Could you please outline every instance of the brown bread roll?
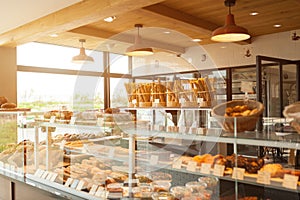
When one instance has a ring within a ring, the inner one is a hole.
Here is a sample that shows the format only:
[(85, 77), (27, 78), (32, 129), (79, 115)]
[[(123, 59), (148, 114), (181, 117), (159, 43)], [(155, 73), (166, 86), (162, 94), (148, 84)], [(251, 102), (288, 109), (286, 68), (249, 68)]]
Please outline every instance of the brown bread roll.
[(17, 107), (15, 103), (5, 103), (1, 105), (1, 108), (16, 108)]

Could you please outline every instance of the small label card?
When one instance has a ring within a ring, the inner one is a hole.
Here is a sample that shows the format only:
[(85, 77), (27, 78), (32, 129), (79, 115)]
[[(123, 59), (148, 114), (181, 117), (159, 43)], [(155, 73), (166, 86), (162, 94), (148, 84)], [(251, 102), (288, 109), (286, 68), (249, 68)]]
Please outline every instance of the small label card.
[(37, 169), (37, 170), (34, 175), (35, 176), (41, 178), (42, 174), (43, 176), (44, 171), (40, 169)]
[(54, 123), (56, 118), (56, 116), (51, 116), (50, 119), (49, 123)]
[(232, 174), (232, 178), (235, 179), (244, 180), (244, 176), (245, 170), (244, 168), (240, 168), (234, 167), (233, 170)]
[(75, 179), (72, 183), (70, 187), (74, 189), (76, 188), (79, 182), (79, 180)]
[(203, 102), (203, 98), (197, 98), (197, 103), (202, 103)]
[(136, 98), (135, 100), (134, 98), (132, 101), (132, 105), (133, 103), (135, 105), (137, 102)]
[(270, 172), (264, 171), (257, 171), (258, 176), (257, 177), (257, 183), (265, 184), (269, 185), (271, 182), (270, 183), (271, 176)]
[(289, 174), (285, 174), (283, 180), (282, 186), (286, 188), (293, 189), (297, 189), (298, 177), (298, 176), (291, 175)]
[(182, 160), (181, 159), (177, 159), (173, 161), (172, 168), (177, 169), (181, 169), (182, 165)]
[(48, 171), (44, 171), (44, 172), (41, 177), (42, 179), (46, 179), (47, 175), (48, 177), (49, 172)]
[(114, 147), (110, 147), (108, 154), (109, 158), (113, 158), (115, 153), (115, 148)]
[(150, 160), (150, 164), (153, 165), (157, 165), (159, 160), (159, 156), (157, 155), (151, 155)]
[(55, 181), (58, 175), (57, 173), (52, 173), (52, 177), (51, 177), (50, 181), (53, 182)]
[(75, 125), (76, 119), (76, 117), (71, 117), (70, 121), (70, 125)]
[(73, 179), (72, 178), (68, 178), (64, 185), (64, 186), (68, 187), (73, 183)]
[(154, 103), (157, 103), (157, 105), (160, 101), (160, 99), (154, 99)]
[(80, 191), (84, 189), (85, 183), (85, 181), (81, 180), (80, 180), (76, 188), (76, 190)]
[(97, 190), (97, 192), (95, 194), (96, 197), (103, 197), (101, 198), (105, 197), (104, 194), (105, 196), (105, 191), (103, 187), (99, 187)]
[(198, 162), (190, 161), (189, 160), (187, 167), (187, 171), (190, 171), (195, 172), (196, 171), (197, 163)]
[(66, 140), (62, 140), (60, 144), (60, 149), (63, 150), (66, 143)]
[(46, 178), (46, 180), (49, 180), (50, 181), (53, 175), (53, 173), (51, 172), (49, 172)]
[(90, 195), (95, 195), (96, 192), (98, 187), (97, 185), (92, 185), (92, 186), (89, 192)]
[(215, 164), (214, 166), (213, 175), (217, 176), (221, 176), (220, 177), (224, 175), (225, 167), (224, 165)]
[(201, 168), (200, 172), (206, 174), (210, 174), (211, 166), (211, 164), (207, 163), (203, 163), (201, 164)]

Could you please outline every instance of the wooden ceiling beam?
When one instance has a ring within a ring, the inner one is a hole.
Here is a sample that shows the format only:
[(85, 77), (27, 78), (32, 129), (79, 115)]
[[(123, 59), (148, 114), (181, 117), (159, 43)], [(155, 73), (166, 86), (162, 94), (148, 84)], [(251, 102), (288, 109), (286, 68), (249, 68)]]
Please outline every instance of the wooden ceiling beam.
[[(198, 31), (202, 34), (204, 35), (211, 36), (212, 31), (213, 31), (220, 26), (208, 21), (199, 18), (180, 11), (176, 10), (164, 5), (160, 4), (154, 4), (156, 5), (151, 5), (143, 8), (138, 11), (140, 12), (144, 12), (144, 14), (151, 14), (157, 17), (158, 16), (167, 20), (172, 21), (176, 23), (181, 25), (181, 26), (194, 31)], [(249, 40), (239, 42), (235, 42), (238, 44), (242, 44), (242, 45), (251, 43), (251, 42), (250, 38)]]
[(166, 19), (171, 20), (174, 22), (178, 23), (182, 26), (192, 30), (201, 32), (204, 35), (211, 35), (211, 32), (215, 29), (219, 27), (219, 26), (215, 24), (210, 22), (182, 12), (161, 4), (154, 4), (156, 5), (151, 5), (140, 9), (146, 13), (162, 17)]
[(94, 0), (84, 0), (80, 2), (58, 11), (41, 18), (29, 23), (7, 32), (0, 35), (0, 46), (14, 47), (21, 44), (29, 42), (38, 40), (38, 38), (51, 34), (55, 33), (59, 33), (74, 29), (100, 20), (110, 16), (117, 15), (141, 8), (147, 6), (158, 3), (164, 1), (162, 0)]
[[(69, 31), (69, 32), (79, 34), (83, 36), (88, 36), (103, 39), (105, 39), (118, 42), (127, 43), (128, 45), (132, 45), (134, 41), (134, 36), (127, 33), (115, 33), (97, 29), (88, 27), (81, 27), (74, 29)], [(181, 54), (185, 53), (185, 48), (181, 47), (171, 44), (160, 42), (155, 41), (143, 38), (143, 44), (150, 47), (160, 50), (171, 52), (177, 54)]]

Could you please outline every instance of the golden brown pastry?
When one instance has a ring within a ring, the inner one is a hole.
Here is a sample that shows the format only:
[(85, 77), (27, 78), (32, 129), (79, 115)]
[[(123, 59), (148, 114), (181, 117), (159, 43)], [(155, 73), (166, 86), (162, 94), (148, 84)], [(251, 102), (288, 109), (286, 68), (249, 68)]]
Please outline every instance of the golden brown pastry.
[(5, 103), (1, 105), (1, 108), (16, 108), (17, 107), (15, 103)]
[(8, 101), (7, 97), (3, 96), (0, 96), (0, 106), (3, 104), (7, 103)]

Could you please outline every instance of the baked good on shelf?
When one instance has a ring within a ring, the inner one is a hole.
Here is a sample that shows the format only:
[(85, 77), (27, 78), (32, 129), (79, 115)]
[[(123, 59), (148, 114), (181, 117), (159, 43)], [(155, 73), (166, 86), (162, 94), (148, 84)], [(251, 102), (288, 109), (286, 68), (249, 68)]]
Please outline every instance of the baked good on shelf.
[(7, 102), (8, 103), (1, 104), (1, 108), (9, 109), (14, 108), (18, 107), (17, 106), (15, 103), (11, 103)]
[(281, 164), (275, 163), (273, 164), (267, 164), (263, 166), (260, 170), (261, 171), (265, 171), (270, 172), (272, 178), (275, 177), (281, 177), (283, 172), (283, 168)]
[(4, 104), (8, 102), (8, 98), (4, 96), (0, 96), (0, 107), (3, 103)]

